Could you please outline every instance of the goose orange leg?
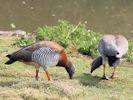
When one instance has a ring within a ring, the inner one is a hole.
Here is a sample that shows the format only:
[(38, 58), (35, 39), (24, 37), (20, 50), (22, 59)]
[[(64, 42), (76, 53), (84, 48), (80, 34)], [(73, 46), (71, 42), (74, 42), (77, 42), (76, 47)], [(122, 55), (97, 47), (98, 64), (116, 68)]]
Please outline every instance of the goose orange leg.
[(49, 82), (51, 79), (51, 78), (47, 69), (45, 69), (45, 72), (47, 76)]
[(36, 69), (36, 76), (35, 77), (37, 81), (38, 79), (38, 77), (39, 69)]
[(111, 78), (114, 79), (118, 77), (115, 77), (116, 66), (115, 68), (114, 66), (113, 72)]
[(103, 64), (103, 75), (102, 79), (106, 80), (110, 80), (111, 79), (107, 76), (106, 76), (105, 72), (106, 66), (107, 65)]

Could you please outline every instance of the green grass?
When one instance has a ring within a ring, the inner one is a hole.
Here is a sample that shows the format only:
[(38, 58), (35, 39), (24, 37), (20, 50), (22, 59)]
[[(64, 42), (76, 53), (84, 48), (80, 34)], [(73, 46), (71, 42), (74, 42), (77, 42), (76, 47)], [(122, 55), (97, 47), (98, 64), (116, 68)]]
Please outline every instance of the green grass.
[[(83, 56), (79, 54), (73, 53), (75, 54), (69, 54), (69, 57), (75, 66), (75, 70), (76, 70), (73, 80), (70, 80), (67, 73), (64, 68), (56, 67), (49, 67), (49, 72), (54, 80), (48, 82), (45, 74), (42, 68), (40, 70), (39, 77), (39, 81), (36, 81), (34, 77), (35, 73), (35, 70), (33, 66), (26, 65), (22, 63), (18, 62), (15, 63), (9, 66), (3, 63), (9, 59), (4, 56), (9, 53), (19, 48), (10, 45), (14, 43), (15, 39), (16, 38), (10, 37), (12, 38), (6, 37), (0, 37), (0, 100), (54, 100), (104, 100), (133, 100), (133, 64), (131, 63), (126, 62), (122, 64), (118, 68), (116, 73), (120, 77), (116, 80), (109, 81), (99, 80), (102, 75), (102, 67), (98, 69), (91, 75), (90, 72), (90, 64), (92, 60), (89, 57)], [(112, 69), (108, 67), (107, 71), (107, 75), (111, 75)]]

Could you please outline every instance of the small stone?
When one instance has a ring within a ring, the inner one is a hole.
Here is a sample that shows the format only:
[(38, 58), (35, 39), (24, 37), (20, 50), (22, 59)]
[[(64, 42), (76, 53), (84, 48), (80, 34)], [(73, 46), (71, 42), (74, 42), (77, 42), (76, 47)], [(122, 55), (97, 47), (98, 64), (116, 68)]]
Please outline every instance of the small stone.
[(32, 10), (35, 8), (33, 6), (29, 8)]
[(16, 28), (16, 25), (13, 23), (11, 23), (10, 26), (12, 28)]
[(85, 24), (87, 24), (87, 21), (84, 21)]
[(24, 1), (22, 1), (22, 4), (26, 4), (26, 2)]
[(56, 14), (52, 14), (53, 18), (55, 15)]

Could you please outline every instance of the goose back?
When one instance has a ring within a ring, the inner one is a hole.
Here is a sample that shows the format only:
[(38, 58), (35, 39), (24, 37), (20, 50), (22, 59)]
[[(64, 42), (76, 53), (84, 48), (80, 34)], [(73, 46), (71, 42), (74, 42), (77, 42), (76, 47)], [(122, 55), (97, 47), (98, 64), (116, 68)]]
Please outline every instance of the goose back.
[(115, 56), (119, 55), (119, 58), (123, 56), (122, 55), (126, 53), (128, 49), (128, 42), (126, 38), (124, 36), (120, 35), (104, 35), (99, 44), (99, 45), (98, 49), (101, 54), (107, 56)]
[[(11, 55), (10, 53), (10, 58), (12, 59), (21, 60), (28, 61), (32, 61), (32, 56), (33, 52), (37, 51), (35, 50), (40, 50), (42, 48), (51, 48), (48, 50), (52, 50), (52, 48), (55, 53), (59, 53), (59, 54), (63, 52), (64, 50), (64, 48), (58, 44), (54, 42), (50, 41), (40, 41), (42, 42), (38, 42), (28, 46), (24, 47), (21, 49), (12, 53)], [(46, 51), (48, 51), (47, 49)]]

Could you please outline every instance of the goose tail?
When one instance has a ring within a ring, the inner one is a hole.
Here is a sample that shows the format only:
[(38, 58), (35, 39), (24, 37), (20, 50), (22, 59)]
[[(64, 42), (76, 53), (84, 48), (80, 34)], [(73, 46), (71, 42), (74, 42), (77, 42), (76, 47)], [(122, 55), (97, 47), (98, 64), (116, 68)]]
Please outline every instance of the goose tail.
[(91, 65), (91, 69), (90, 73), (92, 73), (95, 69), (99, 68), (102, 64), (102, 56), (100, 56), (95, 59), (93, 61)]
[(8, 65), (13, 63), (17, 61), (17, 60), (11, 58), (11, 55), (9, 55), (5, 56), (9, 58), (10, 59), (6, 62), (4, 63)]

